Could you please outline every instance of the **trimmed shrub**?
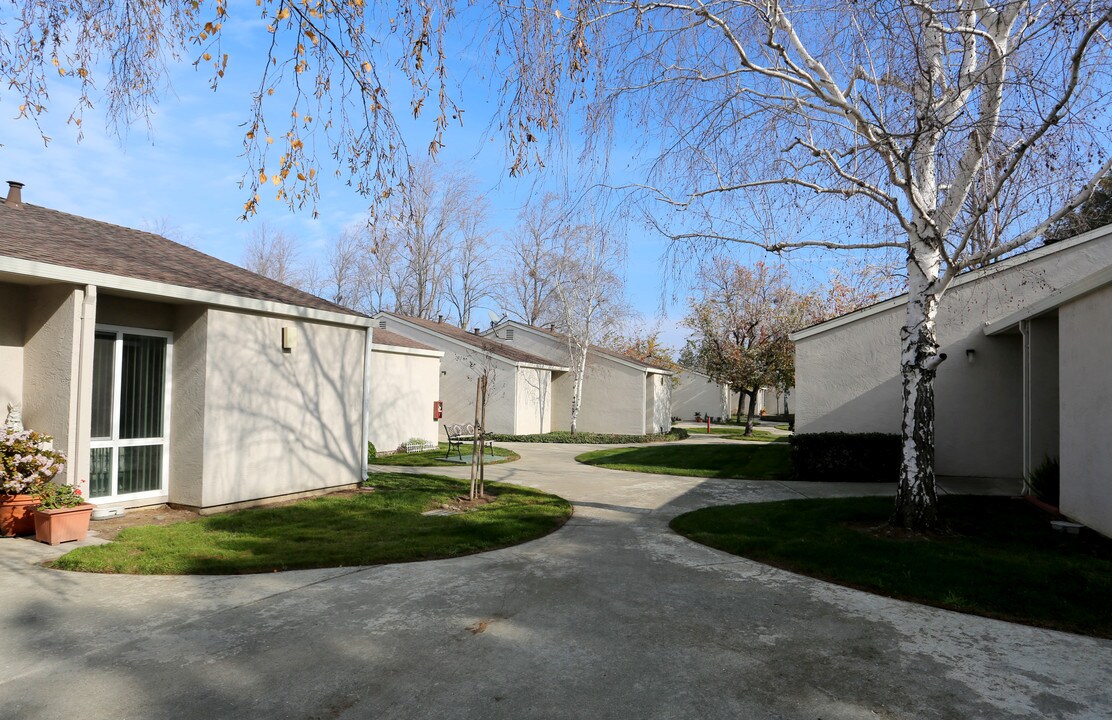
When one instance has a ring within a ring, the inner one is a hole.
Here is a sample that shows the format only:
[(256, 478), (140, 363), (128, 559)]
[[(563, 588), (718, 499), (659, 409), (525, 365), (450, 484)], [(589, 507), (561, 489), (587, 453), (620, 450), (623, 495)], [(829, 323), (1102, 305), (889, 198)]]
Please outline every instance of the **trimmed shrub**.
[(792, 478), (796, 480), (831, 482), (897, 482), (901, 461), (901, 438), (897, 434), (828, 432), (797, 434), (789, 437)]
[(553, 443), (598, 444), (627, 444), (659, 442), (681, 440), (688, 438), (689, 434), (684, 428), (673, 428), (669, 433), (664, 433), (641, 435), (609, 434), (599, 433), (579, 432), (573, 435), (566, 431), (558, 431), (542, 434), (521, 435), (499, 434), (493, 434), (491, 440), (505, 442)]
[(1043, 461), (1030, 472), (1027, 478), (1027, 488), (1029, 493), (1041, 501), (1055, 507), (1059, 507), (1060, 483), (1060, 462), (1058, 458), (1046, 456)]
[(367, 454), (368, 462), (373, 461), (377, 456), (377, 452), (375, 447), (372, 442), (368, 442), (367, 450)]

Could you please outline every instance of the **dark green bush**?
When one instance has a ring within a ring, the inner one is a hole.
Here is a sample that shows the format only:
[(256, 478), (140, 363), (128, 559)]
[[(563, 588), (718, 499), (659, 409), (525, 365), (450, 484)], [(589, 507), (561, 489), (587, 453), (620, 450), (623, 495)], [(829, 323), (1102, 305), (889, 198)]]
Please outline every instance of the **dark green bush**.
[(797, 480), (831, 482), (897, 482), (901, 461), (901, 440), (899, 435), (879, 433), (854, 433), (831, 432), (796, 434), (789, 438), (793, 478)]
[(377, 456), (377, 452), (375, 447), (372, 442), (368, 442), (367, 450), (367, 454), (368, 462), (372, 462)]
[(599, 433), (579, 432), (574, 435), (566, 431), (558, 431), (541, 434), (522, 435), (496, 434), (492, 436), (493, 441), (512, 442), (545, 443), (613, 444), (624, 444), (657, 442), (681, 440), (688, 438), (689, 434), (684, 428), (673, 428), (669, 433), (664, 433), (641, 435), (611, 434)]
[(1027, 491), (1043, 502), (1055, 507), (1059, 507), (1060, 475), (1060, 459), (1047, 456), (1039, 466), (1035, 467), (1027, 477)]

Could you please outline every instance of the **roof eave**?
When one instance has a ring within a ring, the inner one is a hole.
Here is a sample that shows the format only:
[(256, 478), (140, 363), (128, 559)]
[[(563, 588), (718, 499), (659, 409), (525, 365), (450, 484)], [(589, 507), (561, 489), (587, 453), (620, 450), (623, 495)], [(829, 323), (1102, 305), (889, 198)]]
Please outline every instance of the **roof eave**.
[(983, 327), (984, 335), (991, 336), (1001, 334), (1015, 329), (1020, 323), (1049, 313), (1066, 303), (1095, 291), (1112, 283), (1112, 265), (1111, 265), (1073, 284), (1052, 293), (1046, 297), (1000, 319), (995, 321), (986, 322)]
[(444, 351), (380, 343), (374, 342), (372, 338), (372, 352), (385, 352), (397, 354), (435, 358), (439, 359), (445, 355)]
[[(957, 277), (951, 284), (951, 288), (993, 275), (1038, 259), (1112, 234), (1112, 223), (1054, 244), (1042, 246)], [(790, 334), (789, 339), (794, 342), (814, 336), (906, 304), (907, 298), (906, 293), (872, 306), (848, 313)]]
[(167, 299), (231, 309), (251, 311), (265, 314), (365, 328), (373, 327), (372, 319), (363, 315), (342, 313), (254, 298), (93, 271), (10, 257), (0, 256), (0, 273), (84, 285), (92, 285), (99, 288), (131, 293), (155, 299)]
[[(487, 349), (464, 341), (454, 336), (434, 329), (418, 323), (409, 322), (406, 317), (383, 311), (372, 318), (372, 322), (376, 322), (380, 316), (386, 316), (413, 329), (427, 332), (462, 347), (479, 352), (486, 352), (500, 360), (516, 367), (527, 367), (564, 371), (568, 368), (540, 363), (533, 363), (512, 358), (502, 354), (495, 350)], [(476, 337), (485, 337), (483, 334)]]
[[(672, 371), (649, 365), (633, 359), (622, 358), (612, 354), (604, 352), (593, 346), (589, 346), (588, 351), (593, 351), (598, 355), (604, 358), (643, 372), (672, 375)], [(512, 324), (515, 328), (522, 329), (552, 340), (559, 340), (552, 333), (539, 329), (516, 320), (508, 319), (483, 332), (482, 336), (495, 333), (500, 328)]]

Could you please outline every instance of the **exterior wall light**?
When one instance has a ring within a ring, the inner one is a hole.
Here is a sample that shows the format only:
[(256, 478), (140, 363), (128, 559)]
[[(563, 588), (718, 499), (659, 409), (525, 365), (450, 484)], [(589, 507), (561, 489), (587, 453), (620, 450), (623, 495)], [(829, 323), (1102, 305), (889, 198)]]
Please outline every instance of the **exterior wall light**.
[(975, 363), (976, 359), (976, 353), (975, 349), (967, 349), (965, 352), (967, 358), (967, 362), (971, 365)]
[(291, 352), (295, 349), (297, 342), (297, 331), (296, 327), (290, 326), (283, 326), (281, 335), (282, 349), (286, 352)]

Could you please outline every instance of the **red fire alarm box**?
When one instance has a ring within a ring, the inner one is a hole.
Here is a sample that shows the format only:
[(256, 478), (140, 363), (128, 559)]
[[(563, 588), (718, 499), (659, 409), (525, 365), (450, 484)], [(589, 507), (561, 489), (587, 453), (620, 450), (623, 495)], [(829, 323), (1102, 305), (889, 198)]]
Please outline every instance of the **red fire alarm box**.
[(438, 420), (442, 418), (443, 414), (443, 402), (438, 400), (433, 402), (433, 419)]

